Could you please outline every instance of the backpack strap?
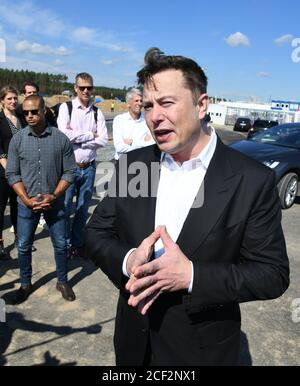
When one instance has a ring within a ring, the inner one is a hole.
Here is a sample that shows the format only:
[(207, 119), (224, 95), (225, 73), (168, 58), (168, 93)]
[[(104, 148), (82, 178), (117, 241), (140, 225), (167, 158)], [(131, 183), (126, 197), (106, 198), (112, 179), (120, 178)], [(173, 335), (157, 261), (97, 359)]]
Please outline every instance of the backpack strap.
[[(66, 104), (67, 104), (70, 120), (71, 122), (71, 118), (73, 106), (72, 101), (67, 101)], [(93, 104), (94, 116), (95, 122), (97, 125), (98, 115), (98, 108), (94, 105)]]
[(71, 122), (71, 118), (73, 106), (72, 101), (68, 101), (66, 102), (69, 114), (69, 118)]
[(93, 104), (94, 116), (95, 122), (97, 125), (98, 113), (98, 108), (94, 105)]

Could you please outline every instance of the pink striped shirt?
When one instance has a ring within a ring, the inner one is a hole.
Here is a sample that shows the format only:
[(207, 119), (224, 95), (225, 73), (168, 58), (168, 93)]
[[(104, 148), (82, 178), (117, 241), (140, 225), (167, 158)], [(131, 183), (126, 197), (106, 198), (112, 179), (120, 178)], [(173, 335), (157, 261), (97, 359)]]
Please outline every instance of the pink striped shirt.
[[(96, 125), (94, 114), (93, 104), (91, 102), (88, 107), (84, 108), (81, 104), (78, 97), (72, 101), (73, 106), (71, 120), (70, 119), (68, 108), (66, 103), (63, 103), (60, 107), (57, 122), (58, 127), (69, 139), (72, 143), (76, 161), (78, 163), (85, 163), (92, 162), (96, 157), (96, 151), (97, 149), (106, 145), (108, 140), (107, 129), (104, 116), (99, 108), (97, 112), (97, 123)], [(98, 137), (94, 137), (96, 133)]]

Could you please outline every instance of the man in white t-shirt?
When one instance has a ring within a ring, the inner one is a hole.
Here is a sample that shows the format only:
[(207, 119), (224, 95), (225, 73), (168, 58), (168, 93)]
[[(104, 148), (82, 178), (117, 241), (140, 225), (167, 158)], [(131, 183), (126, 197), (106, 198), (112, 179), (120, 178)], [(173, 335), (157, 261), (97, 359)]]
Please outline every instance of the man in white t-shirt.
[(142, 94), (140, 90), (136, 88), (131, 88), (126, 95), (126, 101), (128, 109), (128, 112), (119, 115), (114, 118), (113, 125), (113, 138), (114, 146), (116, 151), (115, 155), (115, 159), (118, 160), (122, 154), (143, 147), (151, 145), (155, 143), (152, 137), (143, 115), (142, 112)]

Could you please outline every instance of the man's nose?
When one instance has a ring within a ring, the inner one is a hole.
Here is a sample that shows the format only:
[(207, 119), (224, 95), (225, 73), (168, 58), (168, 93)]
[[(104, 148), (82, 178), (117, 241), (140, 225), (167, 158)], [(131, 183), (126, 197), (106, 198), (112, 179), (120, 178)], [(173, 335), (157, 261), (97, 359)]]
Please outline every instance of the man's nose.
[(151, 117), (151, 120), (154, 122), (158, 122), (164, 119), (163, 108), (160, 106), (153, 106), (150, 113)]

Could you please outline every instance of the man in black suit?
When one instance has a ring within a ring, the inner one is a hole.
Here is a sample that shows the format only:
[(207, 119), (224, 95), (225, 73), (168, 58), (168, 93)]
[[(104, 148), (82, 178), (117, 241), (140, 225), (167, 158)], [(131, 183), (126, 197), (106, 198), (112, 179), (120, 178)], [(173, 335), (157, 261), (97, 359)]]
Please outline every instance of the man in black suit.
[(139, 84), (144, 87), (143, 101), (146, 121), (157, 144), (134, 151), (118, 160), (114, 180), (115, 186), (97, 207), (87, 227), (86, 234), (87, 253), (120, 290), (116, 320), (114, 341), (117, 365), (235, 365), (238, 361), (240, 336), (240, 317), (239, 302), (272, 299), (282, 296), (289, 284), (289, 266), (281, 223), (281, 211), (273, 171), (224, 145), (205, 119), (208, 107), (207, 79), (202, 69), (193, 60), (179, 56), (166, 56), (158, 49), (150, 49), (145, 56), (145, 66), (138, 74)]

